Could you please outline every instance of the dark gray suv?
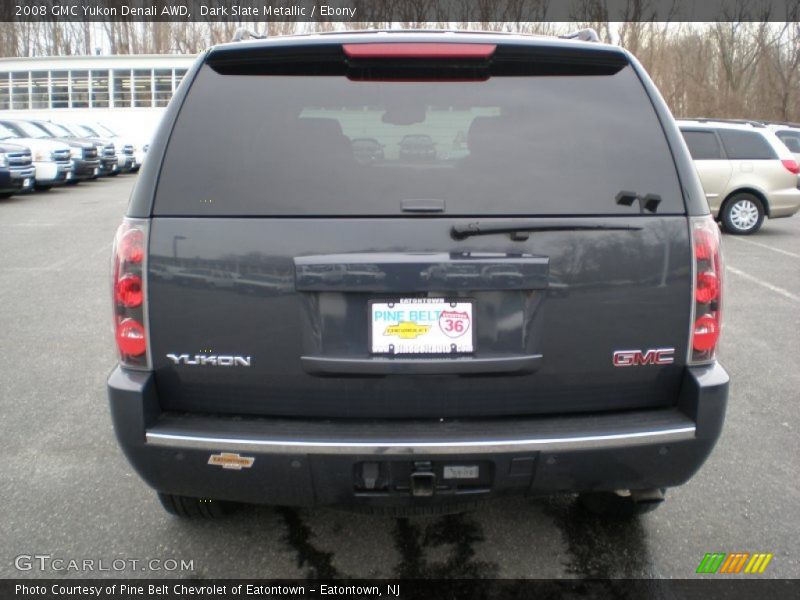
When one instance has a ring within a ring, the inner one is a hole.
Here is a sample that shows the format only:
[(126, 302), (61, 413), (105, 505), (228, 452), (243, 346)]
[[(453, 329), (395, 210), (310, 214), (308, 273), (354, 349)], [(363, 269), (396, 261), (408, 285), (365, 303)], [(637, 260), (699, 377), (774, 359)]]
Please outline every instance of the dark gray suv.
[[(108, 381), (112, 417), (119, 442), (134, 468), (174, 514), (215, 516), (234, 502), (286, 505), (327, 505), (397, 513), (452, 511), (496, 495), (578, 492), (585, 506), (600, 513), (635, 514), (658, 506), (666, 488), (686, 483), (705, 461), (722, 431), (729, 377), (715, 359), (721, 324), (722, 267), (718, 232), (680, 132), (657, 90), (636, 60), (621, 48), (578, 41), (494, 34), (388, 32), (287, 37), (217, 46), (200, 56), (177, 90), (149, 152), (115, 243), (113, 283), (114, 324), (120, 362)], [(426, 135), (441, 151), (423, 161), (404, 160), (398, 148), (409, 135)], [(352, 139), (372, 138), (386, 149), (382, 161), (363, 161), (354, 155)], [(452, 153), (453, 140), (465, 140), (465, 148)]]

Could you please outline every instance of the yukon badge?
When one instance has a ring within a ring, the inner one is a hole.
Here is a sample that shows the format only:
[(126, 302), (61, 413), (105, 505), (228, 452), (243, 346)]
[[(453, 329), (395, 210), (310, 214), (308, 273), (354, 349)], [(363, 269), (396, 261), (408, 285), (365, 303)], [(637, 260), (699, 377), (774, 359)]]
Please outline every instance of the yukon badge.
[(662, 348), (660, 349), (651, 349), (646, 351), (636, 350), (621, 350), (613, 352), (613, 363), (615, 367), (625, 367), (647, 365), (666, 365), (674, 363), (674, 348)]
[(250, 367), (252, 361), (251, 356), (227, 355), (201, 354), (190, 355), (188, 354), (178, 354), (168, 353), (166, 356), (176, 365), (189, 365), (227, 367), (237, 366)]

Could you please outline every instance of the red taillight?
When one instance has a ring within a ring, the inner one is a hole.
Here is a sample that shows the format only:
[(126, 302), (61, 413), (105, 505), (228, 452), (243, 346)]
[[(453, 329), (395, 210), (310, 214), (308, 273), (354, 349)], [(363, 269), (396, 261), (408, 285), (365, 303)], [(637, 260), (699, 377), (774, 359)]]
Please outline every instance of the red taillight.
[(690, 362), (697, 363), (707, 362), (714, 359), (721, 330), (722, 279), (723, 275), (719, 227), (711, 216), (691, 218), (695, 281), (693, 298), (695, 319), (691, 329), (690, 340)]
[(709, 314), (702, 316), (696, 320), (694, 325), (692, 346), (695, 351), (702, 352), (707, 352), (714, 349), (719, 338), (720, 331), (719, 322), (715, 316)]
[(144, 355), (146, 351), (146, 342), (144, 328), (141, 323), (131, 318), (127, 318), (118, 323), (116, 331), (116, 339), (119, 350), (122, 354), (127, 356), (136, 357)]
[(143, 294), (141, 277), (129, 273), (117, 279), (115, 294), (117, 302), (121, 304), (125, 307), (132, 308), (138, 307), (142, 304)]
[(785, 159), (781, 161), (784, 167), (790, 172), (794, 174), (800, 174), (800, 167), (796, 161), (792, 159)]
[(426, 59), (444, 58), (451, 59), (484, 59), (490, 57), (496, 49), (496, 45), (492, 44), (437, 43), (415, 43), (396, 42), (392, 43), (375, 43), (343, 44), (344, 54), (349, 58), (403, 58)]
[(126, 219), (117, 232), (115, 239), (112, 270), (113, 278), (112, 284), (115, 336), (120, 362), (124, 367), (148, 368), (147, 337), (145, 314), (145, 305), (146, 301), (145, 286), (147, 222), (143, 221)]
[(713, 271), (707, 271), (698, 274), (697, 278), (695, 295), (697, 303), (707, 304), (714, 300), (718, 297), (720, 289), (719, 279)]

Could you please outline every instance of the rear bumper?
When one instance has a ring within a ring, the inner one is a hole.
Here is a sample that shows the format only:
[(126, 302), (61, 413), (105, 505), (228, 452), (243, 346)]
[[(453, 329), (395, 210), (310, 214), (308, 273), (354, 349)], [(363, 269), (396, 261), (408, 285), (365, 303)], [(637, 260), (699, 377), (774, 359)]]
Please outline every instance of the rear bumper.
[[(289, 505), (396, 505), (456, 501), (503, 493), (540, 494), (557, 492), (671, 487), (684, 483), (701, 467), (720, 435), (727, 401), (728, 377), (719, 364), (687, 369), (676, 408), (606, 414), (531, 418), (404, 421), (341, 421), (282, 419), (248, 419), (167, 413), (160, 411), (153, 375), (116, 368), (108, 382), (112, 418), (119, 443), (135, 470), (152, 487), (161, 492), (242, 502)], [(436, 490), (432, 497), (412, 498), (407, 485), (411, 472), (422, 468), (434, 475)], [(236, 469), (208, 463), (211, 456), (223, 453), (238, 455), (252, 466)], [(361, 474), (364, 463), (374, 463), (384, 489), (364, 489)], [(445, 467), (478, 467), (478, 477), (446, 479)]]
[(778, 218), (789, 217), (797, 213), (800, 208), (800, 189), (796, 188), (790, 188), (771, 193), (768, 199), (769, 203), (769, 217), (773, 219)]

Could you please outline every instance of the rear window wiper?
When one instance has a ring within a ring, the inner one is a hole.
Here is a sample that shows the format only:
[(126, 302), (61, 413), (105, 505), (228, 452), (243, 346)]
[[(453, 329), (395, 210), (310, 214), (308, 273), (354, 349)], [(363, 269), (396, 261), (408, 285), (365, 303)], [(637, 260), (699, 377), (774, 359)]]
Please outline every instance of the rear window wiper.
[(642, 230), (640, 226), (622, 225), (607, 225), (593, 224), (587, 225), (573, 224), (544, 224), (539, 221), (531, 221), (523, 219), (513, 219), (515, 220), (494, 221), (487, 223), (476, 222), (454, 225), (451, 230), (452, 237), (457, 240), (465, 239), (471, 236), (509, 233), (512, 240), (519, 241), (527, 240), (531, 232), (566, 231), (633, 231)]

